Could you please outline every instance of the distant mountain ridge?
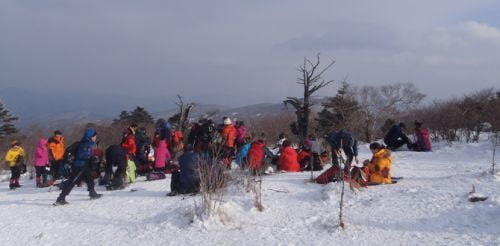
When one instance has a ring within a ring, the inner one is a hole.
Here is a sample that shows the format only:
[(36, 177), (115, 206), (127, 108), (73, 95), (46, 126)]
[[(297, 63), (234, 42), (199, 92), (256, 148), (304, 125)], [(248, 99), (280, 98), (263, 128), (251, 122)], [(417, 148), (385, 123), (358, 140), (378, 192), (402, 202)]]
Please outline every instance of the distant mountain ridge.
[[(179, 111), (173, 101), (169, 101), (162, 98), (138, 98), (95, 93), (78, 93), (74, 92), (66, 93), (58, 93), (34, 92), (29, 90), (13, 88), (9, 88), (0, 90), (0, 99), (14, 115), (19, 116), (20, 120), (16, 123), (19, 127), (24, 128), (34, 124), (42, 124), (46, 126), (55, 127), (73, 123), (80, 123), (110, 121), (117, 117), (122, 110), (132, 110), (138, 105), (144, 107), (152, 114), (154, 118), (168, 118)], [(195, 107), (190, 116), (191, 121), (211, 114), (215, 120), (224, 116), (235, 118), (261, 117), (261, 116), (277, 114), (294, 110), (291, 108), (286, 108), (283, 103), (262, 103), (238, 107), (230, 107), (222, 105), (211, 104), (195, 103)], [(321, 103), (325, 99), (317, 99), (313, 111), (319, 111)]]

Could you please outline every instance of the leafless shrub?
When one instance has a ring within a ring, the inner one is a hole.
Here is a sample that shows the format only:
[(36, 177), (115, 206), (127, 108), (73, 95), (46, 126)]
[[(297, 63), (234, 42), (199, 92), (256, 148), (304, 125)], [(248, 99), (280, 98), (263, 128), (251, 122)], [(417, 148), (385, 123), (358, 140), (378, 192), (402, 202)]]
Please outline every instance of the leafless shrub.
[(226, 189), (227, 181), (226, 177), (224, 173), (224, 165), (220, 163), (215, 159), (207, 158), (201, 158), (199, 164), (198, 168), (198, 172), (200, 179), (200, 194), (201, 200), (200, 204), (196, 206), (196, 214), (198, 218), (205, 219), (211, 218), (218, 215), (220, 211), (220, 207), (224, 201), (224, 198), (226, 194)]

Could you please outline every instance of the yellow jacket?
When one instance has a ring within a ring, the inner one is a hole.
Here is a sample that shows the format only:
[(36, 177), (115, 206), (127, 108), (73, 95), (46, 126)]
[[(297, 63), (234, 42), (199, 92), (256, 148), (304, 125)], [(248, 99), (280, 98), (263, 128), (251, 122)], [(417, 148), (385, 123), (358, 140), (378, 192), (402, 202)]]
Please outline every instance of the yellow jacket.
[(9, 165), (9, 167), (13, 167), (15, 166), (19, 156), (25, 157), (25, 152), (23, 148), (21, 147), (17, 148), (19, 149), (14, 149), (12, 148), (6, 153), (5, 160)]
[(392, 162), (391, 151), (387, 149), (382, 149), (376, 153), (375, 153), (371, 161), (368, 165), (369, 171), (369, 182), (379, 184), (385, 183), (386, 184), (392, 184), (391, 173), (391, 166)]

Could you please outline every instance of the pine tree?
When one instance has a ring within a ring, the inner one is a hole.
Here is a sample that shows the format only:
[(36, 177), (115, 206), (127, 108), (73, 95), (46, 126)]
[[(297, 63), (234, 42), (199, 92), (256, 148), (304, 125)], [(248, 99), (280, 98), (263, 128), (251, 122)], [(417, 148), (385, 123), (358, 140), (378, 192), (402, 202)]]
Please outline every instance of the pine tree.
[(13, 123), (17, 120), (18, 120), (18, 117), (12, 116), (5, 106), (0, 101), (0, 139), (5, 138), (3, 137), (8, 136), (14, 134), (18, 132), (18, 130)]
[(129, 125), (133, 123), (144, 125), (152, 125), (154, 124), (154, 120), (150, 113), (144, 108), (139, 106), (137, 106), (133, 111), (129, 112), (125, 111), (126, 110), (122, 111), (121, 112), (118, 118), (114, 120), (114, 124)]
[(337, 96), (329, 98), (327, 102), (323, 103), (323, 110), (318, 113), (318, 119), (317, 117), (319, 131), (323, 133), (328, 133), (330, 130), (335, 129), (337, 130), (346, 129), (351, 125), (353, 118), (359, 110), (359, 105), (357, 101), (352, 97), (348, 94), (349, 88), (349, 84), (344, 81), (341, 88), (337, 92)]

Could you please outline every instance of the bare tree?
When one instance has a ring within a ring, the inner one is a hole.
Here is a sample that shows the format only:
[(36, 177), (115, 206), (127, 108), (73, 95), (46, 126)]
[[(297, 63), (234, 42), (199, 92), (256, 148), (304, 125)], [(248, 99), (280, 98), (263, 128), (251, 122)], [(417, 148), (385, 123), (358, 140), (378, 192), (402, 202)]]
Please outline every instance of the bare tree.
[(392, 85), (385, 85), (380, 87), (368, 86), (364, 86), (360, 88), (355, 88), (356, 92), (357, 100), (360, 104), (360, 109), (363, 114), (365, 142), (371, 142), (377, 129), (379, 129), (384, 120), (403, 111), (406, 111), (415, 107), (421, 102), (425, 95), (419, 92), (417, 88), (411, 83), (397, 83)]
[(177, 94), (178, 102), (175, 104), (179, 107), (179, 112), (175, 115), (171, 117), (171, 121), (177, 121), (179, 128), (178, 130), (183, 134), (185, 134), (188, 127), (189, 115), (195, 106), (195, 104), (193, 103), (185, 103), (182, 96), (178, 95)]
[(321, 76), (329, 69), (330, 69), (336, 61), (331, 61), (327, 66), (322, 69), (319, 68), (320, 62), (320, 56), (318, 53), (316, 62), (312, 62), (308, 59), (304, 57), (304, 62), (298, 69), (300, 75), (297, 79), (297, 84), (304, 86), (303, 87), (303, 98), (301, 99), (297, 97), (288, 97), (284, 102), (285, 106), (290, 105), (294, 107), (297, 119), (295, 128), (300, 141), (302, 144), (308, 134), (310, 114), (311, 114), (311, 98), (317, 91), (333, 82), (333, 80), (324, 81)]

